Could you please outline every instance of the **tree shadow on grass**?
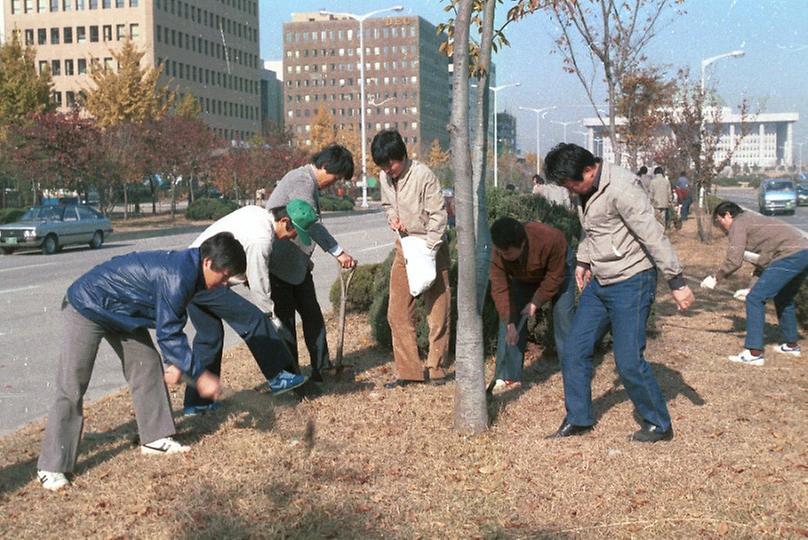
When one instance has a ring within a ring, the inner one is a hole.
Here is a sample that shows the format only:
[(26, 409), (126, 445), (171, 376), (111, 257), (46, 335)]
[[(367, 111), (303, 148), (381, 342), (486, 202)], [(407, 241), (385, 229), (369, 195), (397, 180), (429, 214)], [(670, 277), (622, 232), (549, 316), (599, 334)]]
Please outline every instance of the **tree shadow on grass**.
[[(685, 396), (693, 405), (702, 406), (706, 403), (695, 388), (688, 384), (680, 372), (662, 364), (649, 362), (651, 366), (657, 381), (667, 402), (671, 401), (680, 395)], [(617, 374), (610, 389), (600, 396), (593, 400), (592, 407), (596, 422), (613, 407), (628, 400), (628, 395), (623, 387), (621, 378)]]

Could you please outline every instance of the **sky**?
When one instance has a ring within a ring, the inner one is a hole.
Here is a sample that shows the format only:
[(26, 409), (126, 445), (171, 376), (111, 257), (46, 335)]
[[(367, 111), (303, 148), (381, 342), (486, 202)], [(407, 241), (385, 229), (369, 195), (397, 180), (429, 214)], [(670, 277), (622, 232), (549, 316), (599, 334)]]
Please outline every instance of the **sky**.
[[(808, 56), (808, 0), (687, 0), (678, 8), (685, 12), (677, 15), (672, 9), (657, 27), (657, 34), (646, 50), (649, 63), (666, 67), (672, 77), (680, 67), (688, 67), (696, 81), (699, 76), (701, 59), (738, 49), (745, 50), (745, 57), (722, 59), (708, 67), (708, 86), (713, 85), (721, 99), (729, 106), (736, 107), (746, 98), (752, 109), (764, 112), (798, 112), (801, 116), (795, 127), (795, 143), (804, 142), (804, 158), (808, 161), (808, 70), (804, 62)], [(507, 27), (506, 33), (511, 45), (500, 50), (495, 57), (498, 85), (519, 82), (521, 86), (499, 91), (497, 108), (517, 115), (518, 146), (525, 151), (535, 151), (536, 141), (535, 113), (518, 110), (519, 106), (535, 108), (556, 106), (541, 123), (541, 154), (563, 138), (563, 127), (549, 121), (571, 122), (593, 115), (593, 110), (577, 77), (562, 71), (562, 56), (553, 53), (554, 24), (545, 13), (537, 13)], [(282, 23), (289, 21), (291, 12), (317, 11), (322, 8), (359, 14), (396, 5), (397, 1), (406, 8), (402, 14), (420, 15), (435, 25), (448, 19), (440, 0), (300, 0), (260, 0), (260, 50), (264, 60), (282, 60)], [(583, 143), (582, 128), (572, 125), (567, 128), (568, 142)], [(505, 0), (499, 10), (503, 17), (510, 0)]]

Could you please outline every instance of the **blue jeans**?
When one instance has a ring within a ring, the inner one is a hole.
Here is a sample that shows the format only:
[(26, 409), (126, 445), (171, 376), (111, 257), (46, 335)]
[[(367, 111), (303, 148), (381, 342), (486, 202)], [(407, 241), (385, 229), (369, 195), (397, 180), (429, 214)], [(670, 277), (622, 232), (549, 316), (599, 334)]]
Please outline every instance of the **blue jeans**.
[[(575, 307), (575, 294), (574, 261), (573, 251), (569, 248), (566, 262), (565, 277), (560, 290), (552, 300), (552, 308), (554, 340), (558, 358), (562, 358), (565, 343), (571, 325)], [(516, 346), (508, 347), (505, 342), (506, 323), (500, 319), (496, 358), (495, 378), (511, 381), (521, 381), (524, 363), (524, 353), (527, 342), (527, 323), (521, 329)], [(532, 298), (539, 284), (530, 284), (511, 279), (509, 289), (512, 304), (518, 307), (520, 311)]]
[[(269, 380), (282, 370), (292, 366), (293, 358), (284, 340), (277, 332), (264, 313), (256, 306), (227, 287), (214, 288), (196, 293), (187, 308), (188, 315), (196, 330), (192, 352), (194, 365), (201, 365), (218, 376), (221, 372), (224, 332), (222, 320), (227, 322), (246, 343), (264, 376)], [(187, 385), (184, 400), (184, 406), (206, 405), (213, 401), (200, 397), (195, 388)]]
[(665, 430), (670, 428), (671, 422), (664, 397), (644, 356), (646, 341), (646, 323), (655, 297), (657, 278), (656, 269), (648, 269), (620, 283), (602, 286), (593, 278), (583, 291), (572, 324), (562, 359), (562, 370), (568, 423), (579, 426), (589, 426), (594, 424), (591, 393), (592, 364), (595, 345), (611, 325), (615, 362), (625, 389), (640, 417), (647, 422)]
[(771, 263), (763, 271), (758, 280), (747, 296), (746, 301), (746, 332), (745, 347), (749, 349), (764, 349), (764, 335), (765, 303), (773, 297), (783, 341), (787, 343), (794, 343), (799, 339), (797, 327), (796, 310), (794, 299), (798, 292), (802, 283), (808, 275), (808, 248), (797, 253)]

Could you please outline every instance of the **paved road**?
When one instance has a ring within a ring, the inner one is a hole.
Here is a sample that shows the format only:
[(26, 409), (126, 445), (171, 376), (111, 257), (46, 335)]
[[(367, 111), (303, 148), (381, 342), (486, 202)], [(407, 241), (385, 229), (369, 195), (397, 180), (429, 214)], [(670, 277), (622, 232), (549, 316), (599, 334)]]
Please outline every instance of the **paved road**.
[[(734, 188), (720, 187), (717, 194), (722, 198), (732, 201), (750, 210), (757, 212), (759, 209), (757, 195), (757, 190), (750, 188)], [(777, 214), (776, 217), (798, 228), (807, 233), (808, 233), (808, 206), (802, 206), (798, 208), (793, 216), (789, 215)]]
[[(193, 241), (198, 232), (132, 240), (116, 240), (114, 233), (102, 249), (94, 250), (87, 248), (67, 249), (55, 255), (47, 256), (32, 252), (0, 256), (0, 434), (10, 432), (23, 424), (46, 414), (52, 398), (50, 394), (61, 343), (60, 304), (67, 287), (79, 276), (94, 266), (114, 256), (137, 250), (184, 248)], [(377, 210), (367, 212), (324, 217), (325, 224), (346, 250), (361, 262), (378, 262), (384, 259), (392, 248), (394, 234), (386, 227), (383, 214)], [(118, 359), (104, 341), (97, 361), (87, 398), (96, 399), (125, 385)], [(332, 282), (337, 278), (338, 269), (333, 257), (317, 249), (314, 257), (317, 294), (325, 312), (330, 309), (328, 294)], [(229, 348), (241, 342), (229, 328), (224, 345)]]

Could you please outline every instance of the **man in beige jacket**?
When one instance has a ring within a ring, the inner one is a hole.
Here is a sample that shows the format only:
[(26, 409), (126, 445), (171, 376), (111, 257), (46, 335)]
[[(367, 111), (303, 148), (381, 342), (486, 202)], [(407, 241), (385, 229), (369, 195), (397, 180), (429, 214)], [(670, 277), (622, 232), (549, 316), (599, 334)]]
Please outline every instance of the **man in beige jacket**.
[[(382, 204), (387, 214), (389, 227), (401, 236), (410, 235), (424, 240), (428, 249), (432, 250), (436, 263), (436, 279), (428, 289), (422, 293), (427, 306), (429, 329), (429, 349), (426, 364), (428, 380), (435, 384), (444, 383), (446, 375), (445, 368), (449, 343), (450, 289), (448, 272), (449, 268), (449, 252), (444, 237), (447, 225), (447, 215), (439, 181), (426, 165), (408, 158), (406, 146), (400, 134), (394, 130), (385, 130), (375, 136), (371, 145), (372, 160), (382, 169), (380, 176)], [(415, 299), (410, 293), (406, 266), (400, 241), (397, 241), (390, 275), (388, 321), (390, 325), (397, 378), (384, 386), (391, 388), (427, 381), (419, 354), (413, 318)]]
[(578, 211), (585, 235), (578, 247), (575, 278), (582, 291), (562, 357), (562, 371), (567, 415), (553, 438), (579, 435), (592, 429), (595, 422), (591, 397), (592, 362), (595, 345), (607, 329), (611, 329), (615, 362), (626, 391), (643, 421), (643, 428), (633, 434), (632, 439), (639, 442), (654, 442), (672, 439), (673, 431), (665, 400), (650, 366), (644, 357), (646, 324), (656, 293), (658, 268), (667, 282), (679, 310), (687, 309), (694, 301), (693, 292), (685, 285), (681, 266), (661, 224), (655, 219), (649, 198), (630, 171), (601, 161), (584, 148), (573, 144), (561, 143), (544, 158), (547, 178), (579, 195)]

